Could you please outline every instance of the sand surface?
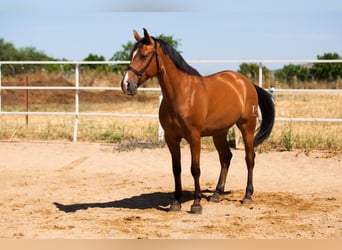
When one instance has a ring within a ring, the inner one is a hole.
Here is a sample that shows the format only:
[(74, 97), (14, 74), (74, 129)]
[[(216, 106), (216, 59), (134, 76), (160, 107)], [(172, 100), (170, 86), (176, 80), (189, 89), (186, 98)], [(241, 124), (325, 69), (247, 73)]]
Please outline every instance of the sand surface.
[[(0, 142), (0, 238), (121, 238), (125, 239), (166, 238), (178, 239), (183, 238), (197, 239), (202, 238), (269, 238), (273, 239), (284, 238), (323, 238), (335, 239), (342, 238), (342, 164), (340, 156), (326, 158), (324, 153), (313, 153), (308, 156), (298, 152), (277, 152), (257, 154), (254, 176), (254, 204), (246, 206), (241, 204), (246, 183), (246, 170), (243, 150), (233, 150), (233, 158), (226, 185), (226, 192), (221, 198), (220, 203), (212, 203), (202, 198), (203, 214), (199, 215), (188, 214), (192, 201), (193, 182), (190, 172), (190, 154), (187, 147), (182, 148), (182, 157), (183, 169), (182, 176), (185, 199), (180, 212), (170, 213), (165, 210), (173, 196), (173, 181), (170, 156), (167, 148), (145, 149), (138, 148), (134, 150), (118, 152), (116, 146), (93, 143), (29, 142)], [(201, 151), (201, 184), (204, 196), (209, 197), (215, 188), (220, 168), (216, 152)]]

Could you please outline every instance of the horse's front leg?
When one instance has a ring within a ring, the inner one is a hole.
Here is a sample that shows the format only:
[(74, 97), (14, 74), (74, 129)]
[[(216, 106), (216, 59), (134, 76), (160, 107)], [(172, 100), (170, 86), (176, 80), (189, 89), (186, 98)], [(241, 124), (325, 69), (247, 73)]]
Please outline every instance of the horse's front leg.
[(201, 142), (199, 134), (198, 136), (194, 136), (189, 140), (191, 152), (191, 172), (194, 179), (195, 192), (194, 193), (194, 203), (192, 204), (190, 212), (196, 214), (198, 214), (202, 213), (202, 207), (200, 203), (202, 196), (199, 179), (200, 179), (200, 156)]
[(171, 202), (171, 207), (170, 205), (169, 211), (180, 211), (181, 209), (182, 186), (181, 181), (181, 161), (180, 144), (181, 138), (176, 138), (171, 135), (167, 133), (165, 133), (165, 140), (171, 154), (172, 160), (172, 166), (174, 178), (175, 186), (175, 191), (174, 195), (175, 199)]

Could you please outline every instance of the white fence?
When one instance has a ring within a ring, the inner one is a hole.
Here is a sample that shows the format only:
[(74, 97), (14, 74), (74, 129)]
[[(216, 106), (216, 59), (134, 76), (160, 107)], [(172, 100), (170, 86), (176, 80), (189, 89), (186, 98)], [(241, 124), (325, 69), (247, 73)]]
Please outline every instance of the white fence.
[[(102, 113), (80, 112), (79, 109), (79, 90), (104, 90), (121, 91), (121, 88), (117, 87), (85, 87), (79, 86), (79, 65), (86, 64), (105, 64), (109, 65), (120, 64), (128, 64), (128, 61), (0, 61), (0, 115), (39, 115), (62, 116), (74, 116), (74, 126), (73, 141), (76, 142), (77, 140), (78, 124), (80, 116), (105, 116), (114, 117), (137, 118), (158, 118), (158, 114), (133, 114), (111, 113)], [(1, 96), (1, 90), (71, 90), (75, 91), (75, 112), (32, 112), (2, 111)], [(2, 86), (2, 82), (1, 65), (35, 65), (49, 64), (70, 65), (75, 65), (75, 86), (71, 87), (47, 86)], [(262, 68), (264, 63), (342, 63), (342, 60), (189, 60), (188, 63), (221, 64), (244, 63), (257, 63), (259, 66), (259, 86), (262, 86)], [(300, 122), (342, 122), (342, 118), (276, 118), (276, 121), (289, 122), (287, 121)], [(322, 89), (276, 89), (275, 92), (297, 92), (306, 93), (310, 92), (327, 93), (342, 93), (342, 90)], [(160, 88), (141, 88), (140, 91), (156, 91), (160, 93), (160, 102), (162, 98)], [(158, 136), (159, 141), (163, 139), (163, 131), (160, 125), (159, 127)]]

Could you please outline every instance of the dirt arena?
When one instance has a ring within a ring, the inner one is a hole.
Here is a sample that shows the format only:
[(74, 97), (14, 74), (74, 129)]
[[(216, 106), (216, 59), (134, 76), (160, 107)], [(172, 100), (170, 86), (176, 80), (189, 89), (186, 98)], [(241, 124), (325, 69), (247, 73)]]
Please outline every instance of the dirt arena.
[[(243, 150), (233, 150), (234, 155), (227, 181), (226, 192), (219, 203), (210, 203), (203, 197), (203, 215), (189, 214), (192, 196), (193, 184), (189, 166), (190, 156), (187, 146), (182, 149), (183, 170), (182, 174), (185, 197), (181, 212), (171, 213), (166, 212), (167, 205), (172, 198), (173, 186), (170, 158), (167, 148), (147, 149), (138, 148), (134, 150), (120, 152), (112, 145), (78, 143), (44, 142), (20, 142), (14, 143), (0, 142), (0, 238), (82, 238), (121, 238), (125, 239), (184, 238), (221, 238), (230, 239), (240, 238), (305, 239), (312, 238), (337, 239), (342, 238), (342, 165), (340, 156), (326, 158), (324, 153), (313, 153), (308, 156), (298, 152), (277, 152), (257, 154), (254, 176), (254, 201), (252, 205), (245, 206), (240, 203), (246, 183), (246, 170)], [(216, 152), (201, 151), (201, 184), (205, 198), (209, 196), (215, 188), (219, 172), (219, 164)]]

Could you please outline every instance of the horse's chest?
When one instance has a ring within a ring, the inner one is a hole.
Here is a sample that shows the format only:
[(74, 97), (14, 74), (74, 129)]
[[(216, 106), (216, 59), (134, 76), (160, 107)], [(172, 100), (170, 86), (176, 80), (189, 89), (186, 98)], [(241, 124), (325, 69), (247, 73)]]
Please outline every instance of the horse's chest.
[(195, 117), (192, 113), (187, 110), (180, 110), (182, 109), (175, 110), (171, 108), (164, 104), (160, 106), (159, 115), (160, 122), (164, 130), (169, 130), (173, 132), (173, 133), (177, 133), (176, 132), (182, 136), (187, 133), (187, 131), (198, 124), (199, 124), (198, 118)]
[(166, 128), (175, 129), (181, 128), (183, 127), (182, 124), (184, 124), (184, 117), (183, 117), (178, 113), (175, 112), (175, 111), (168, 109), (167, 111), (166, 109), (164, 110), (161, 109), (159, 113), (159, 118), (162, 126)]

